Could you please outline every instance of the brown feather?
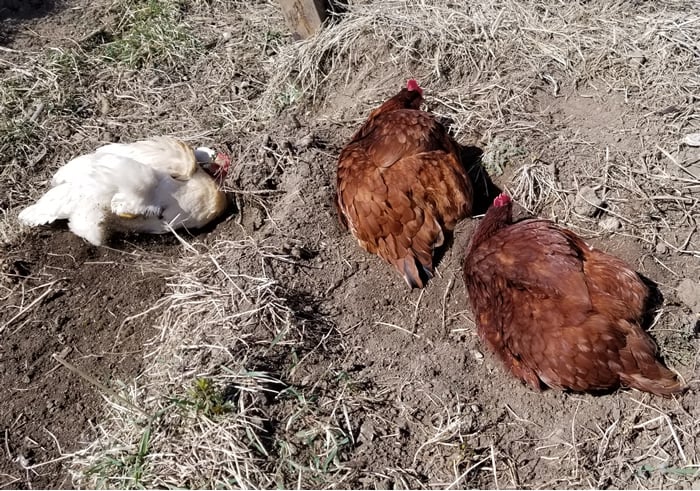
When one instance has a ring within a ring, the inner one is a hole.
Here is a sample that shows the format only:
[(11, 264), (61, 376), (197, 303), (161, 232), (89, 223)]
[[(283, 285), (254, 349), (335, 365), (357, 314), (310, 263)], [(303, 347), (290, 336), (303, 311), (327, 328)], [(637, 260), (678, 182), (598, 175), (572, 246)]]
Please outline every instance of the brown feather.
[(514, 375), (538, 390), (544, 386), (577, 391), (608, 390), (622, 385), (661, 395), (669, 395), (683, 390), (675, 375), (656, 358), (656, 344), (641, 327), (649, 290), (637, 274), (618, 258), (593, 249), (571, 231), (565, 230), (546, 220), (527, 220), (511, 224), (511, 202), (503, 206), (492, 206), (472, 237), (464, 264), (464, 277), (480, 337)]
[(431, 114), (418, 110), (423, 97), (417, 92), (403, 89), (398, 94), (373, 111), (339, 156), (337, 180), (337, 206), (342, 222), (347, 224), (361, 246), (370, 253), (375, 253), (393, 265), (404, 277), (409, 286), (422, 288), (433, 273), (433, 250), (443, 244), (445, 231), (453, 230), (459, 220), (472, 214), (472, 184), (460, 161), (457, 145)]

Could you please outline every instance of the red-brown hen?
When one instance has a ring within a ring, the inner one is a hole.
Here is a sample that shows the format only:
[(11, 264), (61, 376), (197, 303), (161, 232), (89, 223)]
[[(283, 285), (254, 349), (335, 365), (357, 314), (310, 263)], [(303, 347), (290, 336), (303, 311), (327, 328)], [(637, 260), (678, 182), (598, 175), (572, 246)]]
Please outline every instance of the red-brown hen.
[(409, 80), (406, 87), (373, 111), (339, 156), (337, 178), (337, 204), (340, 217), (364, 249), (383, 258), (394, 266), (410, 287), (422, 288), (427, 280), (434, 275), (433, 250), (443, 244), (446, 231), (453, 230), (459, 220), (472, 214), (472, 185), (460, 159), (458, 146), (432, 114), (418, 109), (423, 101), (422, 90), (415, 80)]
[(650, 291), (637, 274), (620, 259), (592, 248), (574, 233), (546, 220), (530, 219), (512, 223), (512, 202), (506, 194), (500, 194), (489, 209), (473, 236), (465, 257), (464, 276), (480, 337), (514, 375), (538, 390), (545, 386), (576, 391), (596, 391), (613, 389), (621, 385), (660, 395), (668, 395), (682, 391), (681, 385), (673, 373), (656, 358), (656, 345), (641, 325)]

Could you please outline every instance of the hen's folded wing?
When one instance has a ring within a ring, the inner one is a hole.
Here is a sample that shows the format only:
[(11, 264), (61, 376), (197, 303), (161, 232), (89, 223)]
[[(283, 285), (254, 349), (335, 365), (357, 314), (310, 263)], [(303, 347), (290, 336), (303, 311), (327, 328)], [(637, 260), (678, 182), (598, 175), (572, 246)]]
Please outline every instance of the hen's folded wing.
[(167, 136), (161, 136), (128, 144), (111, 144), (98, 148), (95, 153), (99, 155), (109, 154), (134, 160), (146, 166), (166, 172), (176, 179), (181, 180), (187, 180), (196, 172), (197, 166), (192, 148), (183, 142)]
[(594, 307), (614, 318), (633, 319), (643, 315), (650, 292), (637, 273), (629, 267), (627, 263), (617, 257), (589, 247), (579, 238), (569, 231), (565, 231), (566, 235), (573, 236), (582, 244), (580, 249), (584, 251), (584, 271)]
[(499, 232), (482, 243), (473, 252), (467, 263), (469, 271), (482, 271), (486, 275), (492, 267), (513, 286), (520, 288), (538, 290), (559, 296), (588, 294), (583, 272), (582, 253), (561, 230), (549, 222), (541, 220), (526, 220)]
[(139, 216), (149, 217), (161, 215), (163, 211), (161, 206), (159, 193), (164, 184), (164, 180), (173, 180), (168, 174), (143, 164), (132, 159), (107, 153), (100, 155), (95, 163), (90, 169), (90, 177), (103, 186), (112, 186), (114, 190), (111, 200), (110, 206), (113, 213), (123, 218), (131, 218)]
[(562, 301), (556, 297), (543, 297), (524, 290), (510, 289), (506, 295), (512, 296), (512, 304), (515, 309), (508, 325), (502, 325), (504, 344), (519, 365), (534, 372), (549, 387), (561, 389), (569, 388), (577, 391), (600, 390), (619, 384), (619, 373), (625, 368), (619, 356), (626, 343), (626, 332), (618, 328), (615, 321), (594, 311), (580, 317), (576, 312), (562, 308)]
[(432, 254), (434, 248), (442, 245), (444, 240), (443, 227), (452, 229), (457, 221), (471, 212), (471, 188), (467, 177), (462, 171), (454, 156), (443, 151), (426, 152), (404, 158), (387, 168), (378, 168), (368, 163), (366, 155), (359, 150), (348, 154), (347, 165), (339, 167), (339, 205), (360, 243), (370, 252), (376, 253), (394, 265), (412, 287), (423, 287), (421, 276), (431, 277), (433, 273)]

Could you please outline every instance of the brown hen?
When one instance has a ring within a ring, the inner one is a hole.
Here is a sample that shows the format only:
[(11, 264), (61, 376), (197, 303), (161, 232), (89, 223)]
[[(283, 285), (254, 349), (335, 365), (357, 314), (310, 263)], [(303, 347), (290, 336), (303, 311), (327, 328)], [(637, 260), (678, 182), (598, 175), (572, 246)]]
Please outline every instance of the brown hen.
[(458, 146), (432, 114), (418, 110), (423, 100), (422, 90), (414, 80), (409, 80), (406, 87), (371, 113), (368, 119), (340, 154), (337, 175), (337, 204), (341, 221), (348, 226), (360, 245), (367, 251), (378, 255), (393, 265), (404, 278), (409, 286), (421, 288), (434, 273), (433, 250), (443, 244), (446, 231), (452, 231), (459, 220), (472, 214), (472, 184), (460, 160)]
[(656, 359), (656, 345), (641, 326), (650, 292), (639, 276), (620, 259), (594, 249), (573, 233), (545, 220), (533, 219), (512, 223), (512, 201), (502, 193), (494, 202), (479, 225), (468, 248), (464, 266), (464, 277), (480, 337), (514, 375), (540, 391), (543, 384), (552, 388), (585, 391), (608, 390), (622, 385), (661, 395), (668, 395), (682, 391), (681, 385), (672, 372)]

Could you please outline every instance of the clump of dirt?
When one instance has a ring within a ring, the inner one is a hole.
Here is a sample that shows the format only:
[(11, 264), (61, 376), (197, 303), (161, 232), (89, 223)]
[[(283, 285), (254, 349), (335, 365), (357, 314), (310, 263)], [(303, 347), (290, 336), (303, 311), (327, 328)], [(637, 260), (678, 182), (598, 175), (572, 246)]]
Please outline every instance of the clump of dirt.
[(70, 487), (61, 465), (62, 454), (81, 449), (102, 412), (104, 403), (96, 387), (60, 364), (52, 356), (58, 356), (109, 386), (128, 382), (138, 374), (143, 364), (144, 343), (155, 334), (152, 326), (158, 300), (166, 289), (163, 277), (151, 268), (144, 270), (144, 259), (152, 260), (164, 246), (161, 240), (153, 239), (147, 253), (125, 253), (107, 248), (94, 248), (67, 231), (46, 229), (26, 235), (20, 242), (5, 247), (1, 263), (2, 275), (3, 307), (0, 311), (0, 384), (3, 388), (2, 419), (4, 433), (4, 449), (0, 467), (6, 485), (22, 488)]
[(700, 315), (700, 284), (690, 278), (686, 278), (680, 282), (677, 289), (680, 300), (684, 303), (689, 306), (694, 313)]

